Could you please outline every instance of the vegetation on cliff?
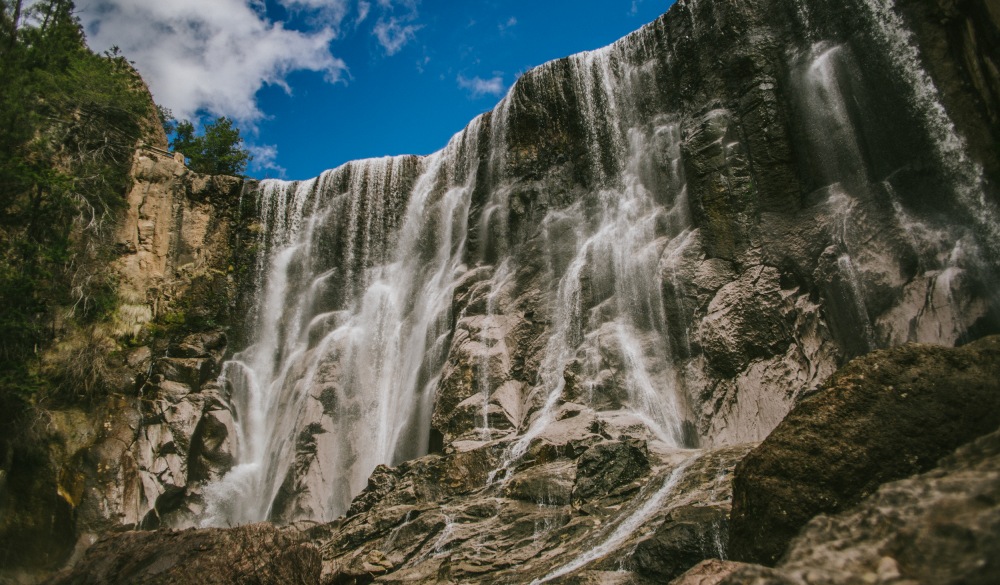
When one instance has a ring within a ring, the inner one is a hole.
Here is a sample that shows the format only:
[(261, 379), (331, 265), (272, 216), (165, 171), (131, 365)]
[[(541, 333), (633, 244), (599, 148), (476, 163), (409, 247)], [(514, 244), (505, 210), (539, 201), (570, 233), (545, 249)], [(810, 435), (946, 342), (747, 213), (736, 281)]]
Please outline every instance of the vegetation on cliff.
[[(9, 414), (22, 410), (44, 384), (39, 375), (39, 353), (60, 329), (73, 325), (84, 326), (102, 319), (114, 302), (114, 285), (104, 267), (112, 253), (110, 234), (114, 219), (124, 206), (124, 194), (130, 184), (129, 171), (136, 143), (147, 130), (152, 109), (148, 92), (129, 62), (115, 49), (101, 56), (88, 50), (71, 0), (45, 0), (28, 5), (21, 0), (0, 0), (0, 307), (0, 409)], [(85, 364), (63, 381), (88, 394), (96, 381), (91, 366)]]
[(176, 121), (169, 109), (158, 106), (157, 110), (166, 133), (172, 137), (170, 145), (172, 150), (183, 154), (190, 169), (202, 174), (241, 176), (245, 172), (247, 165), (254, 158), (244, 146), (240, 131), (232, 119), (223, 116), (205, 124), (203, 133), (198, 135), (194, 124), (188, 120)]

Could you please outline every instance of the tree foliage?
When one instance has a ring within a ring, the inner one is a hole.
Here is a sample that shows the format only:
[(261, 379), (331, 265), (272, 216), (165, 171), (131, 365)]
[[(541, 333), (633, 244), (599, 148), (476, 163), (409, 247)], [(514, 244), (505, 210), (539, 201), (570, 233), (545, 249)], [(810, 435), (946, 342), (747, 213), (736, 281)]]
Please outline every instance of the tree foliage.
[(71, 0), (43, 0), (29, 4), (21, 0), (0, 0), (0, 308), (0, 401), (9, 401), (14, 391), (24, 395), (32, 385), (39, 349), (51, 340), (59, 322), (70, 318), (83, 322), (100, 318), (114, 294), (105, 269), (110, 221), (124, 206), (132, 154), (151, 110), (148, 94), (128, 61), (115, 50), (100, 56), (88, 50)]
[(197, 135), (194, 124), (189, 121), (175, 121), (161, 110), (161, 122), (168, 134), (172, 131), (174, 135), (171, 146), (175, 152), (183, 153), (188, 160), (188, 164), (191, 169), (199, 173), (239, 176), (245, 172), (248, 163), (252, 160), (252, 156), (243, 146), (243, 141), (239, 130), (231, 119), (222, 116), (206, 124), (202, 135)]

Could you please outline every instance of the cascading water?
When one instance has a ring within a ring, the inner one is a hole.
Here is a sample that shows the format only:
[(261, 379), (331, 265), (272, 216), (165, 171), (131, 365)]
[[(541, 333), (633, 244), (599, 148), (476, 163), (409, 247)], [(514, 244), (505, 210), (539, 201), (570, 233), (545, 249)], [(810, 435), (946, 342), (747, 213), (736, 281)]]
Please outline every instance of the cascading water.
[[(684, 239), (690, 226), (685, 187), (679, 163), (679, 127), (666, 119), (652, 125), (638, 118), (635, 97), (641, 93), (635, 81), (643, 72), (626, 64), (622, 56), (631, 47), (624, 41), (606, 49), (569, 57), (569, 70), (584, 119), (589, 157), (589, 170), (596, 186), (588, 196), (567, 208), (549, 212), (541, 222), (548, 271), (554, 284), (551, 328), (538, 372), (538, 384), (532, 389), (527, 402), (540, 405), (515, 442), (506, 451), (501, 468), (491, 473), (490, 482), (508, 477), (511, 466), (524, 456), (530, 445), (554, 421), (556, 406), (566, 398), (566, 369), (578, 368), (584, 381), (598, 379), (602, 370), (611, 370), (612, 388), (602, 388), (600, 394), (622, 394), (615, 401), (644, 423), (658, 440), (673, 447), (685, 444), (686, 399), (675, 370), (666, 323), (659, 262), (664, 249)], [(664, 162), (651, 160), (657, 152), (667, 153), (670, 173), (654, 190), (651, 168)], [(597, 404), (594, 386), (587, 381), (588, 389), (575, 400)]]
[[(606, 48), (553, 62), (527, 73), (493, 111), (478, 118), (436, 155), (355, 162), (301, 183), (266, 181), (244, 193), (259, 202), (258, 300), (251, 318), (252, 344), (224, 366), (236, 422), (236, 466), (205, 489), (205, 525), (296, 519), (331, 520), (346, 510), (377, 465), (397, 463), (427, 453), (433, 415), (448, 423), (458, 404), (467, 406), (468, 422), (434, 430), (473, 445), (491, 444), (501, 460), (489, 478), (507, 480), (571, 402), (636, 424), (657, 448), (690, 448), (719, 428), (742, 440), (758, 440), (782, 417), (797, 386), (815, 383), (843, 357), (906, 340), (953, 342), (991, 309), (979, 299), (952, 294), (984, 278), (978, 237), (938, 222), (904, 194), (896, 197), (893, 182), (909, 160), (880, 153), (867, 127), (869, 71), (853, 60), (851, 43), (813, 42), (825, 36), (812, 29), (802, 37), (814, 44), (788, 63), (788, 87), (756, 84), (767, 100), (786, 90), (802, 153), (781, 172), (800, 164), (809, 178), (799, 204), (816, 207), (817, 231), (797, 238), (822, 240), (813, 252), (760, 250), (767, 235), (745, 235), (707, 199), (707, 180), (759, 227), (785, 211), (764, 208), (748, 151), (762, 148), (742, 134), (752, 118), (717, 102), (668, 104), (663, 87), (671, 74), (671, 31), (662, 24)], [(924, 132), (945, 169), (956, 168), (953, 199), (981, 220), (980, 232), (994, 230), (993, 208), (974, 195), (979, 171), (964, 164), (940, 109), (927, 98), (926, 77), (906, 55), (898, 62), (931, 129)], [(924, 284), (950, 307), (931, 314), (918, 299)], [(782, 399), (762, 398), (777, 375), (786, 375)], [(895, 21), (883, 19), (875, 31), (899, 44)], [(745, 249), (713, 249), (713, 238), (746, 241)], [(456, 351), (460, 328), (475, 351)], [(436, 396), (448, 383), (450, 405), (435, 404)], [(513, 338), (531, 347), (513, 360)], [(777, 298), (756, 313), (758, 293)], [(864, 0), (879, 20), (881, 0)], [(895, 259), (901, 242), (913, 263)], [(709, 9), (687, 1), (691, 17)], [(691, 136), (721, 133), (702, 145)], [(800, 18), (817, 21), (819, 14), (802, 9)], [(459, 302), (459, 286), (472, 290)], [(727, 425), (752, 427), (744, 433)]]
[(641, 505), (627, 516), (623, 517), (610, 533), (605, 536), (600, 543), (577, 557), (570, 562), (558, 568), (541, 578), (532, 581), (531, 585), (539, 585), (573, 572), (611, 552), (645, 523), (653, 514), (657, 512), (672, 494), (688, 468), (697, 461), (699, 454), (690, 456), (675, 467), (666, 477), (662, 485), (654, 492), (641, 501)]
[[(256, 521), (282, 514), (330, 520), (344, 511), (376, 465), (414, 457), (426, 452), (434, 378), (444, 356), (452, 288), (464, 250), (470, 190), (475, 181), (474, 155), (479, 133), (475, 122), (444, 150), (417, 163), (411, 156), (351, 163), (305, 183), (264, 182), (259, 189), (263, 233), (258, 274), (263, 287), (256, 314), (256, 342), (225, 365), (222, 377), (231, 387), (238, 428), (237, 464), (225, 477), (206, 488), (207, 511), (204, 524), (230, 524)], [(317, 455), (323, 493), (313, 493), (292, 512), (274, 509), (282, 490), (294, 489), (296, 459), (304, 449)], [(309, 404), (323, 408), (321, 413), (303, 412)]]
[[(462, 270), (472, 194), (480, 179), (490, 187), (480, 218), (483, 246), (499, 252), (486, 310), (492, 314), (497, 296), (513, 273), (506, 214), (509, 207), (509, 184), (504, 183), (510, 96), (493, 112), (488, 130), (478, 118), (444, 150), (423, 160), (404, 157), (351, 163), (311, 181), (296, 183), (265, 181), (257, 190), (263, 220), (257, 279), (263, 284), (255, 316), (256, 342), (227, 363), (222, 376), (232, 389), (238, 444), (237, 464), (225, 477), (207, 487), (205, 524), (239, 523), (271, 518), (328, 520), (343, 512), (377, 464), (397, 462), (426, 452), (435, 387), (449, 346), (452, 291)], [(662, 250), (689, 228), (683, 179), (679, 170), (679, 127), (667, 120), (650, 125), (634, 113), (632, 78), (642, 73), (623, 63), (620, 46), (571, 58), (570, 67), (590, 145), (589, 169), (595, 187), (586, 201), (546, 215), (541, 230), (573, 235), (571, 240), (552, 241), (548, 253), (552, 287), (553, 322), (533, 391), (544, 403), (508, 453), (513, 462), (548, 422), (564, 391), (563, 370), (573, 362), (585, 370), (612, 369), (622, 391), (616, 401), (642, 419), (663, 442), (681, 445), (686, 404), (670, 359), (658, 265)], [(654, 142), (665, 142), (673, 160), (668, 184), (654, 193), (649, 183)], [(479, 427), (488, 439), (489, 395), (494, 386), (483, 366), (478, 387), (483, 396)], [(492, 181), (477, 177), (483, 149)], [(610, 352), (617, 356), (610, 366), (600, 355)]]
[[(852, 330), (854, 353), (863, 353), (891, 341), (954, 342), (962, 338), (971, 319), (983, 310), (958, 307), (952, 298), (951, 277), (969, 272), (985, 274), (990, 271), (970, 229), (957, 225), (932, 227), (935, 218), (918, 219), (894, 189), (892, 180), (872, 177), (872, 168), (888, 166), (891, 156), (880, 152), (863, 120), (875, 118), (860, 70), (849, 46), (818, 42), (810, 48), (793, 84), (802, 113), (803, 129), (812, 177), (831, 214), (831, 254), (838, 284), (828, 303), (841, 307)], [(973, 229), (989, 235), (996, 229), (996, 210), (973, 193), (982, 193), (980, 170), (964, 158), (961, 142), (933, 94), (936, 90), (920, 69), (897, 19), (875, 0), (866, 3), (873, 12), (878, 32), (892, 48), (915, 107), (923, 112), (927, 135), (937, 161), (951, 180), (938, 195), (942, 200), (952, 200), (980, 225)], [(874, 323), (870, 303), (879, 302), (871, 288), (880, 282), (908, 279), (928, 289), (923, 294), (944, 299), (929, 301), (930, 311), (914, 303), (909, 314), (899, 311)], [(871, 247), (872, 236), (858, 216), (864, 213), (886, 213), (885, 206), (878, 206), (878, 199), (888, 199), (900, 242), (918, 262), (914, 276), (901, 277), (900, 253), (886, 254), (888, 246)]]

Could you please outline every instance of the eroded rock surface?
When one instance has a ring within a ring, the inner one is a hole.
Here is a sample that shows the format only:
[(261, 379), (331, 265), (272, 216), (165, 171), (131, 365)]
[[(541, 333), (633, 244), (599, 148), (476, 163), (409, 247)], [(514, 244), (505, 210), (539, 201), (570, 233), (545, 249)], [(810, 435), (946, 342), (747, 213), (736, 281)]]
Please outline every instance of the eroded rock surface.
[(297, 531), (277, 528), (270, 524), (254, 524), (231, 529), (210, 529), (181, 531), (127, 532), (103, 538), (92, 546), (73, 568), (54, 576), (45, 583), (52, 585), (128, 585), (138, 583), (162, 585), (178, 585), (184, 583), (200, 583), (216, 585), (243, 583), (283, 583), (305, 585), (318, 584), (320, 575), (319, 554), (313, 545), (303, 542)]
[(732, 555), (738, 560), (774, 564), (803, 525), (818, 514), (831, 514), (848, 508), (874, 492), (880, 484), (929, 470), (952, 449), (1000, 427), (1000, 337), (989, 337), (957, 349), (911, 344), (888, 350), (877, 351), (855, 360), (832, 376), (819, 391), (801, 401), (772, 434), (739, 464), (734, 482), (734, 505), (731, 529)]
[[(34, 452), (16, 456), (30, 458), (14, 466), (2, 461), (0, 488), (0, 550), (3, 558), (0, 579), (24, 566), (30, 571), (57, 568), (77, 548), (83, 549), (99, 535), (126, 527), (193, 524), (200, 515), (198, 485), (228, 470), (232, 463), (235, 429), (227, 391), (216, 383), (230, 338), (224, 327), (240, 296), (232, 272), (241, 260), (232, 245), (243, 228), (235, 203), (243, 181), (230, 177), (204, 177), (188, 171), (181, 162), (144, 148), (136, 151), (132, 173), (134, 185), (127, 197), (128, 208), (118, 227), (116, 251), (120, 254), (111, 267), (117, 283), (116, 311), (88, 343), (100, 343), (111, 355), (103, 365), (106, 399), (91, 401), (88, 408), (38, 409)], [(71, 331), (49, 352), (56, 355), (79, 342)]]
[[(320, 543), (325, 583), (361, 583), (370, 575), (385, 583), (464, 583), (531, 582), (534, 578), (555, 582), (588, 582), (653, 583), (674, 577), (702, 559), (726, 554), (726, 518), (729, 512), (731, 469), (750, 446), (704, 452), (678, 451), (657, 443), (647, 447), (637, 438), (616, 442), (588, 437), (584, 427), (582, 434), (564, 435), (558, 444), (542, 438), (528, 450), (536, 455), (508, 472), (506, 479), (495, 477), (510, 441), (492, 441), (464, 445), (462, 450), (416, 459), (395, 469), (381, 468), (371, 478), (368, 488), (356, 499), (346, 519), (315, 528), (309, 534)], [(627, 459), (616, 473), (594, 474), (594, 461), (605, 461), (613, 452)], [(570, 443), (591, 445), (576, 451)], [(619, 473), (624, 467), (635, 471)]]
[(855, 506), (834, 515), (822, 514), (810, 521), (793, 541), (782, 561), (774, 568), (742, 563), (705, 561), (674, 581), (673, 585), (740, 585), (744, 584), (779, 585), (874, 583), (994, 583), (1000, 573), (1000, 505), (1000, 433), (994, 432), (963, 446), (927, 473), (885, 484)]

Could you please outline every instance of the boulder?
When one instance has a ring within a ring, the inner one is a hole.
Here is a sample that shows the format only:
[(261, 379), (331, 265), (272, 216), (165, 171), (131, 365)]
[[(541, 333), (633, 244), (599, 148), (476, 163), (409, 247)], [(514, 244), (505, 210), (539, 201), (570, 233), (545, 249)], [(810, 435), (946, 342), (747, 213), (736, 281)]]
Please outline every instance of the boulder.
[(652, 537), (640, 543), (632, 557), (636, 572), (663, 582), (678, 576), (691, 567), (705, 559), (725, 556), (725, 543), (728, 539), (728, 505), (707, 506), (694, 504), (676, 508), (670, 512)]
[(730, 533), (732, 555), (739, 560), (774, 565), (801, 528), (816, 515), (835, 513), (858, 503), (884, 483), (927, 470), (954, 448), (1000, 426), (1000, 337), (989, 337), (956, 349), (914, 343), (855, 359), (829, 379), (819, 391), (801, 401), (765, 441), (737, 466)]
[[(783, 562), (775, 568), (750, 565), (721, 567), (715, 574), (730, 573), (717, 582), (726, 585), (753, 583), (760, 585), (843, 585), (858, 583), (882, 583), (988, 584), (997, 582), (1000, 568), (1000, 432), (994, 432), (960, 448), (928, 473), (885, 484), (854, 508), (833, 516), (821, 515), (812, 520), (792, 543)], [(716, 583), (693, 580), (694, 569), (674, 583)]]

